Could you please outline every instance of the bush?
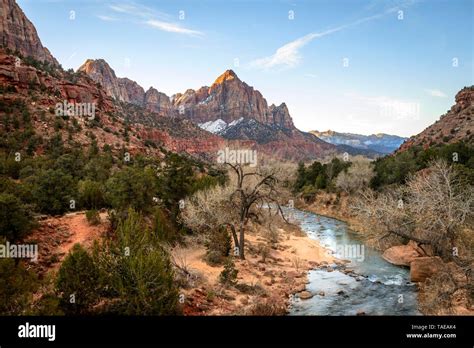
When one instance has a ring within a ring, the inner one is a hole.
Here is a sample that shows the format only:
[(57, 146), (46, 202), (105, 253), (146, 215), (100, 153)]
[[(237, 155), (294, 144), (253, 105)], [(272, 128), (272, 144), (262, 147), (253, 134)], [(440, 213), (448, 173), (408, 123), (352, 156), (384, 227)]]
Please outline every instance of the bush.
[[(99, 281), (99, 272), (91, 256), (78, 244), (76, 244), (66, 258), (62, 264), (58, 274), (57, 284), (57, 288), (61, 296), (60, 304), (66, 314), (81, 314), (90, 312), (92, 305), (96, 303), (98, 299)], [(74, 295), (74, 303), (71, 303), (71, 296)]]
[(102, 185), (98, 182), (87, 179), (79, 182), (78, 185), (79, 201), (81, 206), (88, 209), (97, 209), (101, 208), (105, 206), (104, 190)]
[(33, 219), (28, 211), (23, 206), (18, 198), (11, 194), (1, 193), (0, 196), (0, 237), (4, 237), (8, 240), (15, 241), (23, 237), (31, 230), (34, 225)]
[(61, 170), (56, 170), (51, 169), (47, 170), (43, 170), (36, 176), (29, 178), (32, 185), (32, 192), (31, 194), (33, 201), (41, 212), (52, 215), (61, 214), (69, 210), (70, 204), (70, 200), (73, 199), (75, 184), (71, 175), (65, 173)]
[(33, 293), (37, 287), (37, 279), (34, 273), (24, 268), (23, 263), (16, 264), (15, 260), (10, 258), (0, 258), (0, 315), (26, 315), (31, 302)]
[(114, 240), (98, 252), (98, 262), (108, 288), (108, 295), (113, 301), (105, 308), (105, 312), (129, 315), (172, 315), (178, 313), (178, 290), (175, 285), (173, 269), (168, 254), (160, 246), (156, 237), (144, 224), (140, 215), (133, 210), (129, 210), (127, 218), (119, 221)]
[(14, 179), (18, 179), (21, 168), (22, 167), (20, 161), (15, 161), (15, 155), (4, 157), (3, 155), (1, 159), (0, 157), (0, 174), (6, 175), (9, 176)]
[(155, 186), (153, 169), (145, 169), (125, 167), (123, 170), (114, 174), (106, 183), (106, 196), (107, 200), (112, 207), (116, 209), (123, 209), (129, 207), (131, 207), (139, 211), (144, 211), (149, 210), (152, 203), (153, 194)]
[(343, 171), (337, 176), (336, 181), (336, 186), (340, 189), (347, 192), (354, 192), (362, 189), (368, 186), (374, 176), (374, 172), (373, 167), (371, 163), (367, 161), (356, 161), (351, 164), (347, 171)]
[(193, 188), (192, 187), (195, 180), (193, 167), (191, 161), (177, 154), (168, 153), (165, 159), (165, 164), (159, 171), (157, 181), (158, 190), (161, 198), (166, 208), (176, 217), (179, 212), (179, 201), (192, 193)]
[(229, 257), (225, 263), (223, 271), (220, 273), (219, 280), (223, 285), (235, 285), (236, 283), (237, 276), (238, 272), (235, 268), (234, 262), (233, 262), (232, 258)]
[(287, 309), (283, 306), (279, 306), (269, 301), (267, 301), (262, 303), (258, 303), (251, 307), (248, 314), (254, 316), (282, 316), (287, 314)]
[(86, 211), (85, 215), (87, 220), (90, 225), (99, 225), (101, 221), (100, 218), (98, 211), (94, 209)]
[(153, 232), (161, 242), (174, 243), (179, 237), (179, 231), (177, 227), (173, 223), (164, 211), (160, 207), (155, 207), (153, 215)]
[(231, 242), (231, 238), (227, 230), (223, 227), (210, 234), (210, 238), (206, 246), (207, 247), (206, 260), (210, 265), (216, 265), (221, 264), (225, 261), (228, 256), (232, 246)]
[[(334, 189), (334, 180), (338, 175), (341, 172), (350, 166), (350, 162), (344, 162), (337, 158), (333, 158), (330, 163), (323, 164), (317, 161), (314, 162), (306, 168), (303, 162), (299, 163), (296, 175), (296, 179), (293, 186), (294, 192), (308, 191), (312, 190), (309, 188), (320, 189)], [(309, 195), (315, 195), (312, 191)], [(310, 197), (306, 197), (306, 199), (311, 199)]]

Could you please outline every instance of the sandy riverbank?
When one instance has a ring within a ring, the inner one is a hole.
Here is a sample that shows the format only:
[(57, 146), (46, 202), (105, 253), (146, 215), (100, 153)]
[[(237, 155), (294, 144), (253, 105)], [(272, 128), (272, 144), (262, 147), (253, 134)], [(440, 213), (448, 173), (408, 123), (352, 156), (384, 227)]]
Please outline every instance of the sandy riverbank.
[(184, 314), (189, 315), (252, 315), (283, 314), (287, 308), (291, 294), (298, 296), (304, 291), (307, 280), (307, 271), (324, 264), (335, 262), (334, 258), (316, 241), (311, 239), (296, 226), (289, 226), (278, 229), (279, 241), (269, 250), (268, 254), (264, 259), (260, 251), (262, 246), (268, 245), (267, 239), (263, 238), (261, 228), (251, 228), (246, 234), (246, 260), (235, 259), (235, 267), (238, 271), (237, 285), (225, 287), (219, 283), (219, 276), (224, 266), (211, 267), (204, 260), (206, 250), (203, 245), (191, 242), (189, 247), (176, 249), (172, 252), (178, 253), (180, 259), (185, 258), (189, 271), (193, 275), (190, 287), (181, 290), (184, 300)]

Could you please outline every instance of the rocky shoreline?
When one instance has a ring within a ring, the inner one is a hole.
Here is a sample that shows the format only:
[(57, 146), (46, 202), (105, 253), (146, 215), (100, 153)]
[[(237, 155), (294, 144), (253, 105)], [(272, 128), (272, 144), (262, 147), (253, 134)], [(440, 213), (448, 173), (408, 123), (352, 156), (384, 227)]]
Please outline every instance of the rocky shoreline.
[[(415, 241), (411, 241), (405, 245), (396, 245), (383, 250), (382, 257), (388, 262), (398, 266), (410, 268), (410, 280), (416, 283), (419, 294), (420, 309), (426, 305), (427, 297), (424, 290), (425, 281), (440, 272), (446, 272), (452, 275), (458, 285), (464, 286), (468, 283), (468, 278), (461, 268), (453, 262), (446, 263), (439, 257), (434, 255), (433, 251), (427, 247), (421, 248)], [(363, 225), (354, 217), (349, 212), (349, 196), (343, 196), (335, 203), (334, 195), (329, 194), (325, 194), (316, 198), (315, 203), (311, 204), (300, 203), (299, 209), (343, 221), (354, 231), (362, 236), (371, 231), (366, 231)], [(455, 292), (452, 297), (452, 310), (448, 313), (439, 313), (442, 315), (474, 315), (474, 305), (465, 290)]]

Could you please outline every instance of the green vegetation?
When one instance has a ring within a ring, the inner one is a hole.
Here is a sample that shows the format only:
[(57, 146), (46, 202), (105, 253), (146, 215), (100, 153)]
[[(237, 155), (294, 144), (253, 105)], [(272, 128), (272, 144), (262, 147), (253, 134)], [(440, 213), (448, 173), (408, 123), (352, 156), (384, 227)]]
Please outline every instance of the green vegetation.
[(404, 184), (409, 176), (420, 170), (428, 167), (430, 162), (437, 159), (443, 159), (454, 165), (456, 169), (462, 173), (465, 178), (470, 184), (474, 184), (474, 146), (459, 141), (458, 143), (445, 145), (435, 145), (425, 149), (418, 147), (413, 147), (403, 152), (381, 158), (375, 161), (375, 176), (372, 180), (371, 185), (374, 189), (393, 184)]
[(107, 200), (114, 209), (123, 209), (130, 206), (139, 211), (148, 211), (151, 207), (153, 200), (153, 193), (155, 190), (155, 179), (153, 170), (150, 168), (143, 169), (131, 167), (126, 167), (112, 175), (106, 183), (106, 194)]
[(64, 312), (68, 314), (83, 314), (89, 312), (91, 306), (97, 302), (98, 298), (98, 290), (99, 272), (91, 256), (80, 245), (76, 244), (63, 262), (59, 271), (57, 282), (57, 287), (61, 300), (60, 305)]
[(88, 179), (79, 181), (78, 186), (78, 194), (80, 205), (81, 207), (89, 209), (98, 209), (105, 206), (105, 190), (102, 184), (98, 182)]
[(164, 160), (164, 166), (158, 170), (157, 188), (164, 205), (172, 214), (173, 217), (177, 217), (179, 210), (179, 202), (183, 199), (195, 192), (216, 185), (225, 181), (225, 177), (223, 173), (215, 171), (209, 171), (208, 175), (199, 176), (195, 175), (196, 170), (203, 174), (203, 169), (202, 165), (185, 157), (168, 151)]
[[(0, 293), (1, 297), (0, 314), (35, 314), (58, 315), (99, 314), (103, 313), (148, 315), (179, 314), (178, 291), (171, 262), (164, 245), (180, 243), (184, 234), (192, 232), (182, 227), (177, 217), (180, 210), (179, 202), (191, 193), (224, 182), (224, 175), (191, 158), (164, 151), (165, 159), (151, 158), (134, 154), (126, 161), (127, 148), (115, 152), (112, 146), (104, 146), (101, 152), (91, 133), (91, 145), (85, 149), (71, 137), (66, 142), (59, 132), (47, 139), (36, 136), (30, 125), (33, 114), (29, 112), (23, 102), (4, 105), (10, 115), (0, 121), (8, 131), (0, 141), (0, 237), (13, 242), (25, 238), (36, 224), (34, 216), (40, 214), (61, 215), (70, 211), (86, 210), (87, 221), (92, 225), (100, 223), (98, 213), (99, 209), (108, 209), (111, 226), (104, 240), (92, 252), (76, 246), (62, 263), (57, 277), (36, 280), (33, 270), (27, 272), (24, 261), (12, 260), (0, 260)], [(62, 120), (57, 124), (61, 131), (78, 128), (72, 122)], [(33, 292), (41, 287), (41, 296), (33, 298)], [(42, 150), (41, 155), (37, 154), (38, 145)]]
[(456, 170), (467, 183), (474, 184), (474, 147), (464, 142), (459, 142), (454, 144), (434, 145), (426, 149), (419, 147), (413, 147), (403, 152), (377, 159), (373, 163), (374, 174), (369, 173), (368, 168), (355, 168), (353, 162), (344, 162), (336, 158), (329, 163), (323, 164), (317, 161), (306, 167), (303, 163), (298, 164), (297, 175), (293, 188), (295, 192), (300, 193), (304, 199), (311, 200), (319, 189), (331, 192), (340, 190), (351, 191), (351, 186), (361, 186), (354, 179), (358, 176), (371, 179), (370, 184), (371, 188), (378, 190), (390, 185), (400, 185), (405, 183), (409, 177), (418, 171), (427, 168), (432, 161), (438, 159), (443, 159), (452, 164)]
[(351, 164), (350, 162), (345, 162), (337, 158), (333, 158), (330, 163), (324, 164), (316, 161), (307, 167), (305, 167), (304, 163), (299, 163), (297, 171), (297, 177), (293, 187), (294, 192), (303, 192), (303, 198), (308, 199), (313, 196), (317, 190), (322, 189), (331, 191), (335, 190), (335, 180), (340, 172), (347, 169)]
[(23, 263), (16, 263), (15, 260), (7, 258), (0, 258), (0, 315), (23, 315), (28, 314), (30, 304), (32, 300), (32, 293), (37, 289), (38, 283), (35, 274), (24, 267)]
[(235, 285), (236, 283), (237, 276), (238, 272), (235, 268), (234, 262), (233, 261), (231, 257), (228, 257), (226, 261), (224, 268), (219, 277), (219, 280), (222, 284), (227, 285)]
[(206, 261), (211, 265), (217, 265), (222, 264), (226, 260), (229, 255), (231, 248), (231, 237), (226, 228), (221, 226), (218, 230), (211, 234), (209, 240), (206, 245), (207, 249), (206, 257)]
[(178, 313), (178, 292), (173, 277), (174, 273), (168, 255), (160, 245), (159, 240), (154, 234), (144, 223), (140, 214), (132, 210), (128, 210), (127, 217), (119, 222), (114, 238), (109, 244), (96, 251), (97, 264), (101, 271), (102, 283), (106, 289), (103, 293), (107, 297), (113, 299), (105, 308), (105, 312), (132, 315), (170, 315)]
[(18, 198), (11, 194), (7, 193), (0, 193), (0, 237), (4, 237), (10, 241), (16, 241), (20, 239), (28, 233), (34, 225), (34, 223), (28, 211)]
[(73, 177), (61, 170), (47, 169), (49, 170), (42, 170), (36, 174), (38, 176), (28, 177), (28, 183), (32, 186), (31, 196), (39, 211), (53, 215), (62, 214), (74, 207), (74, 200), (75, 194)]
[(85, 214), (87, 220), (90, 225), (99, 225), (101, 221), (100, 218), (98, 211), (94, 209), (90, 210), (87, 210)]

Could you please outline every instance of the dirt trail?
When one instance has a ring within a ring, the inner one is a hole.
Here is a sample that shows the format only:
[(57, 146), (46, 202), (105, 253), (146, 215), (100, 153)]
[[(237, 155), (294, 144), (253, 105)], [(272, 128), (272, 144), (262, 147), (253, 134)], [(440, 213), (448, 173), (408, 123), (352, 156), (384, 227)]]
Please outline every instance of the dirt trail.
[(96, 226), (92, 226), (88, 223), (84, 213), (82, 211), (81, 213), (77, 213), (66, 215), (61, 219), (61, 224), (66, 227), (71, 233), (68, 240), (64, 243), (59, 245), (58, 250), (59, 254), (67, 254), (76, 243), (80, 244), (86, 247), (90, 247), (92, 245), (93, 241), (101, 237), (102, 233), (105, 232), (106, 219), (107, 213), (100, 213), (101, 224)]
[(32, 263), (32, 266), (38, 269), (39, 273), (43, 273), (53, 269), (57, 269), (70, 250), (78, 243), (87, 248), (91, 247), (94, 240), (100, 239), (108, 228), (107, 213), (100, 213), (101, 222), (98, 226), (93, 226), (88, 223), (84, 211), (66, 214), (60, 217), (50, 217), (41, 221), (39, 227), (32, 232), (24, 242), (38, 244), (38, 263)]

